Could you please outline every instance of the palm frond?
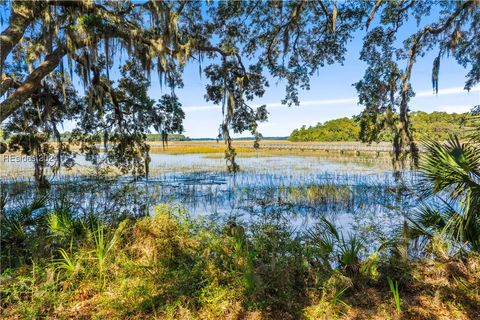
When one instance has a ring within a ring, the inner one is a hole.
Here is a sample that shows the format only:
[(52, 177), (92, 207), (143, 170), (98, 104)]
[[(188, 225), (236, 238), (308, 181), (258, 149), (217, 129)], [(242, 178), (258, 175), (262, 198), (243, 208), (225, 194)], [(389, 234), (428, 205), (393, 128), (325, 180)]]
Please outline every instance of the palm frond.
[(324, 257), (328, 257), (334, 251), (335, 243), (340, 239), (338, 231), (333, 223), (324, 217), (321, 217), (317, 223), (311, 228), (307, 232), (307, 238), (312, 245), (316, 247), (320, 255)]
[(426, 151), (420, 166), (421, 173), (420, 177), (421, 191), (427, 196), (445, 191), (450, 193), (450, 198), (454, 200), (464, 196), (466, 190), (471, 189), (479, 190), (480, 172), (480, 154), (479, 150), (470, 144), (466, 143), (462, 144), (456, 136), (453, 136), (444, 144), (434, 141), (428, 141), (425, 143)]

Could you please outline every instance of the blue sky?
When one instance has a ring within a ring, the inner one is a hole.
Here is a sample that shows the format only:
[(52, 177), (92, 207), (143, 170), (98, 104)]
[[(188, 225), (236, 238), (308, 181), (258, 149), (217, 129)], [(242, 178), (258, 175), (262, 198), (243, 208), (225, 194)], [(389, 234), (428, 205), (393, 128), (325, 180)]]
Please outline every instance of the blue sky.
[[(292, 130), (303, 125), (311, 126), (324, 121), (341, 117), (349, 117), (359, 114), (363, 108), (357, 104), (356, 91), (352, 85), (363, 77), (366, 64), (358, 59), (366, 31), (361, 29), (347, 46), (348, 50), (343, 66), (338, 64), (322, 68), (311, 80), (311, 90), (300, 92), (300, 106), (287, 107), (279, 102), (284, 98), (285, 83), (267, 76), (270, 86), (263, 97), (254, 101), (253, 105), (267, 104), (267, 108), (270, 114), (268, 122), (260, 124), (259, 129), (264, 136), (288, 136)], [(417, 59), (412, 75), (412, 86), (417, 95), (410, 101), (410, 110), (415, 111), (419, 110), (426, 111), (467, 112), (474, 106), (480, 104), (480, 87), (476, 87), (469, 92), (463, 90), (467, 70), (457, 64), (455, 60), (446, 58), (441, 61), (440, 70), (438, 95), (433, 94), (431, 83), (431, 76), (432, 64), (437, 52), (433, 50), (421, 58)], [(204, 77), (199, 76), (198, 65), (193, 63), (186, 66), (184, 77), (185, 88), (175, 90), (183, 106), (186, 116), (184, 124), (185, 134), (193, 138), (207, 137), (212, 138), (217, 136), (219, 124), (222, 120), (221, 107), (206, 102), (204, 98), (205, 90), (208, 80)], [(436, 17), (434, 13), (432, 17), (425, 17), (418, 27), (413, 18), (399, 30), (398, 39), (402, 40)], [(170, 90), (164, 86), (162, 91), (156, 72), (152, 72), (152, 84), (149, 92), (152, 98), (157, 99)], [(119, 77), (118, 67), (114, 67), (110, 73), (112, 80)], [(242, 135), (234, 135), (234, 137), (251, 135), (248, 131)], [(115, 65), (120, 65), (123, 61), (116, 61)], [(64, 129), (70, 129), (68, 123)], [(399, 65), (404, 67), (404, 62)], [(119, 60), (125, 60), (124, 56)]]
[[(270, 86), (263, 97), (254, 101), (253, 104), (267, 104), (267, 108), (270, 114), (268, 122), (260, 124), (259, 128), (264, 136), (288, 136), (292, 130), (303, 125), (309, 126), (324, 121), (341, 117), (350, 117), (361, 112), (362, 106), (357, 105), (356, 91), (352, 84), (361, 79), (366, 66), (362, 61), (358, 60), (361, 38), (353, 41), (349, 46), (349, 50), (344, 65), (334, 65), (325, 67), (315, 76), (311, 80), (311, 90), (300, 92), (300, 106), (287, 107), (279, 102), (284, 98), (285, 83), (269, 78)], [(469, 111), (473, 106), (480, 104), (480, 90), (478, 86), (469, 92), (462, 89), (467, 71), (453, 60), (443, 59), (440, 66), (439, 89), (438, 95), (433, 94), (431, 83), (431, 72), (434, 55), (433, 53), (418, 60), (414, 68), (412, 76), (412, 85), (417, 95), (411, 101), (410, 106), (411, 110), (456, 112), (460, 113)], [(185, 126), (185, 134), (193, 138), (206, 137), (215, 137), (218, 133), (218, 127), (222, 120), (221, 107), (205, 102), (204, 96), (207, 79), (199, 77), (198, 66), (187, 66), (184, 80), (185, 88), (176, 91), (186, 113)], [(151, 96), (156, 99), (166, 92), (162, 92), (157, 80), (152, 74), (152, 85), (150, 89)], [(240, 136), (250, 136), (248, 132)]]
[[(285, 83), (268, 77), (270, 85), (263, 97), (252, 104), (267, 104), (267, 108), (270, 114), (268, 122), (260, 124), (259, 129), (264, 136), (288, 136), (292, 130), (303, 125), (311, 126), (324, 121), (341, 117), (350, 117), (358, 114), (362, 111), (362, 106), (357, 105), (356, 90), (352, 85), (363, 77), (366, 65), (359, 57), (365, 30), (360, 30), (348, 45), (347, 55), (343, 66), (338, 64), (321, 68), (318, 74), (311, 78), (311, 90), (300, 92), (300, 106), (289, 107), (280, 103), (284, 97)], [(433, 94), (431, 79), (432, 64), (437, 53), (434, 49), (423, 57), (418, 59), (413, 70), (411, 82), (416, 95), (410, 102), (410, 110), (415, 111), (420, 110), (428, 112), (441, 111), (461, 113), (469, 111), (473, 106), (480, 104), (480, 87), (478, 86), (469, 92), (463, 90), (467, 70), (461, 66), (453, 59), (445, 58), (441, 61), (439, 77), (439, 95)], [(185, 134), (193, 138), (206, 137), (215, 137), (218, 133), (218, 127), (222, 120), (221, 107), (205, 102), (204, 96), (207, 79), (199, 77), (198, 65), (187, 65), (184, 79), (185, 87), (176, 91), (184, 108), (186, 114), (185, 125)], [(400, 29), (398, 39), (402, 40), (413, 33), (424, 24), (431, 22), (433, 17), (426, 17), (418, 27), (413, 18)], [(152, 74), (152, 84), (150, 91), (152, 98), (158, 98), (163, 94), (156, 78)], [(234, 136), (250, 136), (249, 132)]]

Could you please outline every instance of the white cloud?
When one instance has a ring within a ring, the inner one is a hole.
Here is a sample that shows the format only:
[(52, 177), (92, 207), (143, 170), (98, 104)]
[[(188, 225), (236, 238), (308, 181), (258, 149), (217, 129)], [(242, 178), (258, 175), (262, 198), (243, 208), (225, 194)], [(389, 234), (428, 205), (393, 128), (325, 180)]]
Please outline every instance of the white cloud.
[[(328, 99), (310, 100), (300, 101), (300, 106), (312, 106), (329, 105), (356, 104), (357, 100), (356, 96), (351, 98), (335, 99)], [(277, 107), (285, 107), (285, 105), (280, 103), (268, 103), (266, 104), (268, 108)], [(261, 106), (259, 105), (254, 105), (257, 106)]]
[(438, 109), (445, 112), (452, 113), (463, 113), (468, 112), (472, 109), (473, 105), (441, 105), (436, 108)]
[(186, 111), (200, 111), (211, 110), (220, 109), (221, 107), (222, 106), (214, 105), (194, 105), (192, 106), (188, 106), (181, 108), (184, 109)]
[[(438, 96), (445, 95), (466, 94), (464, 93), (468, 94), (469, 92), (463, 89), (465, 88), (462, 87), (453, 87), (451, 88), (439, 89), (438, 93)], [(415, 97), (429, 97), (436, 96), (437, 94), (435, 94), (432, 89), (432, 91), (426, 91), (418, 92)], [(475, 92), (480, 92), (480, 86), (479, 86), (472, 88), (470, 91), (470, 93)]]
[[(349, 97), (351, 98), (333, 99), (322, 99), (301, 101), (299, 106), (311, 106), (334, 105), (348, 105), (357, 104), (358, 98), (356, 97)], [(450, 95), (465, 94), (469, 93), (461, 87), (453, 87), (451, 88), (439, 89), (438, 96)], [(195, 105), (193, 106), (188, 106), (184, 107), (184, 111), (201, 111), (218, 109), (222, 106), (214, 105)], [(449, 110), (453, 110), (457, 112), (467, 112), (472, 106), (470, 105), (463, 105), (459, 106), (439, 106), (438, 108), (446, 111)], [(415, 98), (434, 97), (438, 95), (430, 91), (422, 91), (415, 94)], [(266, 104), (267, 108), (286, 107), (279, 102), (271, 102)], [(480, 92), (480, 86), (476, 86), (470, 90), (470, 93)], [(251, 107), (258, 107), (263, 104), (255, 104)], [(480, 102), (480, 95), (479, 97), (479, 104)], [(461, 110), (467, 110), (465, 111), (459, 111)]]

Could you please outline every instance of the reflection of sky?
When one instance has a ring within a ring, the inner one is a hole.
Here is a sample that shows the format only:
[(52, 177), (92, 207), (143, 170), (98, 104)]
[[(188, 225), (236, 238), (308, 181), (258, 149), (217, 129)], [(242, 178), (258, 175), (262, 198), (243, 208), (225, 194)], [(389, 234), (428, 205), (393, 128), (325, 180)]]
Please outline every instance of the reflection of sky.
[[(344, 173), (354, 173), (362, 175), (379, 173), (389, 170), (389, 166), (374, 159), (364, 158), (330, 158), (309, 156), (305, 157), (297, 156), (285, 156), (263, 157), (238, 157), (237, 161), (242, 171), (251, 174), (265, 174), (280, 173), (288, 176), (305, 175), (304, 179), (313, 172), (346, 174)], [(176, 155), (161, 153), (151, 153), (150, 176), (162, 175), (171, 173), (196, 172), (226, 172), (225, 160), (220, 156), (212, 157), (208, 155), (196, 154), (188, 154)], [(34, 164), (24, 156), (4, 156), (0, 160), (0, 177), (27, 176), (33, 175)], [(75, 159), (76, 164), (73, 171), (69, 171), (63, 168), (60, 169), (59, 175), (86, 174), (94, 167), (86, 161), (84, 156), (78, 155)], [(45, 173), (51, 174), (48, 168)]]
[[(241, 219), (268, 218), (280, 214), (289, 220), (290, 224), (297, 227), (310, 225), (318, 214), (332, 214), (337, 223), (347, 228), (353, 223), (353, 217), (365, 211), (371, 214), (384, 214), (386, 206), (402, 205), (392, 193), (393, 176), (376, 167), (366, 167), (363, 163), (352, 160), (343, 162), (334, 159), (315, 157), (304, 157), (292, 156), (239, 158), (243, 171), (236, 175), (225, 173), (224, 160), (217, 158), (206, 158), (199, 155), (176, 155), (152, 154), (151, 174), (148, 182), (141, 180), (135, 184), (140, 190), (140, 194), (152, 204), (165, 203), (177, 204), (187, 208), (192, 215), (212, 215), (219, 218), (237, 217)], [(98, 193), (89, 191), (87, 186), (92, 180), (77, 180), (79, 187), (75, 187), (72, 196), (77, 193), (83, 197), (89, 198), (100, 197), (95, 203), (101, 203), (113, 195), (101, 186)], [(59, 191), (77, 176), (64, 179), (52, 179), (52, 193)], [(116, 189), (132, 178), (124, 177), (115, 182)], [(76, 201), (76, 205), (88, 204), (92, 201)], [(8, 167), (14, 165), (7, 162)], [(308, 190), (313, 186), (312, 193)], [(189, 171), (184, 168), (193, 169)]]

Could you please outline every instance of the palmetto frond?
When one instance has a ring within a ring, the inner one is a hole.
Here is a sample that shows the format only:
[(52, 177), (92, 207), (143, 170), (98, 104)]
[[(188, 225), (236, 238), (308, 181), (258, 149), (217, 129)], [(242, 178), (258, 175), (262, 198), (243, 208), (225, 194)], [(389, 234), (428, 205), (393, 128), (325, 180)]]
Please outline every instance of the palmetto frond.
[(470, 117), (469, 118), (467, 124), (466, 122), (467, 127), (466, 130), (468, 134), (467, 137), (474, 143), (480, 143), (480, 105), (477, 105), (477, 106), (473, 108), (471, 112), (472, 116)]
[(420, 188), (426, 196), (436, 195), (444, 199), (451, 199), (450, 203), (443, 199), (444, 205), (439, 208), (430, 206), (420, 209), (412, 219), (414, 226), (424, 230), (441, 230), (454, 239), (464, 242), (469, 242), (474, 249), (480, 249), (480, 147), (472, 143), (461, 143), (457, 137), (453, 136), (444, 144), (433, 141), (426, 142), (426, 154), (421, 165), (421, 180)]
[(432, 186), (428, 189), (433, 194), (445, 191), (449, 192), (454, 200), (463, 195), (464, 197), (466, 191), (470, 190), (480, 196), (480, 150), (472, 145), (467, 143), (461, 143), (457, 137), (453, 136), (444, 144), (434, 141), (428, 141), (425, 145), (427, 152), (423, 159), (420, 168), (422, 175), (422, 181), (427, 186)]

